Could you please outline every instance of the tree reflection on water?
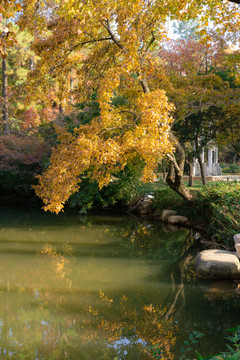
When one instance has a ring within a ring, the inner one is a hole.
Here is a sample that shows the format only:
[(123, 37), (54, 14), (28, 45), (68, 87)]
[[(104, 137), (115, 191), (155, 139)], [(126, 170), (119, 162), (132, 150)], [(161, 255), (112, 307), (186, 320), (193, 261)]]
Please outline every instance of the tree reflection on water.
[[(194, 302), (189, 294), (189, 286), (195, 281), (191, 260), (191, 250), (193, 246), (193, 233), (189, 230), (171, 232), (161, 228), (158, 224), (150, 224), (127, 219), (114, 221), (97, 220), (86, 218), (70, 227), (65, 225), (55, 228), (51, 226), (34, 228), (31, 223), (31, 232), (21, 227), (14, 234), (19, 238), (13, 243), (13, 231), (3, 227), (2, 236), (5, 245), (11, 249), (0, 258), (0, 359), (36, 359), (112, 360), (159, 359), (166, 360), (177, 359), (179, 345), (177, 340), (186, 329), (195, 330), (195, 320), (189, 323), (189, 299)], [(194, 289), (199, 299), (200, 290)], [(18, 253), (20, 243), (22, 252)], [(204, 295), (208, 302), (210, 296)]]

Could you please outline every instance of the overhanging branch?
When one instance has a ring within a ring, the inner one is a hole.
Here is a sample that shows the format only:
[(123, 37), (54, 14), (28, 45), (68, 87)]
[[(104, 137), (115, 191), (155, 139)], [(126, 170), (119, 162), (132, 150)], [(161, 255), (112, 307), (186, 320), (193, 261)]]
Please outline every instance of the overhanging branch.
[(77, 48), (81, 46), (83, 46), (87, 44), (90, 44), (99, 42), (112, 40), (112, 38), (110, 37), (105, 37), (107, 38), (102, 38), (90, 40), (81, 42), (73, 46), (67, 53), (60, 63), (56, 65), (50, 69), (50, 72), (52, 72), (57, 68), (61, 67), (63, 63), (64, 63), (70, 54)]

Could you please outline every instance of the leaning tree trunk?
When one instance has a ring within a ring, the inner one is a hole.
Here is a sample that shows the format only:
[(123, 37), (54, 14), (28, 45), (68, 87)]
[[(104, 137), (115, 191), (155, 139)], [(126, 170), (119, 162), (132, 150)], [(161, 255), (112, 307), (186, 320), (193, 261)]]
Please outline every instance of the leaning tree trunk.
[(184, 200), (188, 202), (192, 202), (193, 198), (193, 196), (190, 192), (185, 186), (183, 182), (183, 176), (185, 160), (185, 153), (179, 142), (177, 140), (171, 132), (171, 137), (172, 137), (175, 143), (176, 153), (176, 158), (174, 155), (170, 155), (169, 158), (171, 162), (170, 167), (166, 180), (167, 183), (170, 187), (172, 189), (180, 195)]
[[(177, 159), (173, 154), (168, 156), (171, 162), (169, 171), (167, 175), (166, 180), (167, 184), (185, 200), (188, 202), (192, 202), (193, 198), (193, 196), (188, 189), (184, 186), (183, 179), (183, 175), (185, 160), (185, 153), (178, 141), (175, 137), (171, 131), (170, 135), (175, 144)], [(143, 92), (145, 93), (149, 93), (150, 91), (147, 81), (146, 76), (142, 76), (142, 80), (140, 80), (140, 83), (142, 87)]]
[(8, 106), (7, 87), (8, 83), (7, 78), (7, 72), (6, 74), (7, 67), (6, 60), (4, 57), (2, 60), (2, 89), (3, 107), (3, 132), (5, 135), (9, 135), (10, 133), (8, 117)]

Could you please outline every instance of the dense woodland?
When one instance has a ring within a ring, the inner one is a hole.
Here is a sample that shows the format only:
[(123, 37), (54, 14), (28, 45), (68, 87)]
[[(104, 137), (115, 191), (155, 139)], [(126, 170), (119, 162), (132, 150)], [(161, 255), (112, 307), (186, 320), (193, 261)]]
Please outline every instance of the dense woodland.
[[(229, 164), (237, 164), (232, 168), (236, 170), (240, 154), (239, 97), (240, 93), (239, 60), (239, 6), (231, 1), (146, 1), (140, 0), (129, 2), (121, 1), (83, 2), (26, 0), (20, 1), (6, 0), (0, 6), (1, 20), (0, 48), (2, 59), (1, 135), (0, 178), (2, 195), (27, 192), (30, 185), (35, 185), (36, 194), (43, 200), (46, 210), (59, 213), (68, 199), (82, 187), (95, 194), (100, 189), (114, 197), (113, 203), (125, 197), (124, 189), (137, 181), (149, 182), (155, 180), (158, 172), (167, 169), (166, 181), (169, 186), (188, 202), (193, 201), (193, 195), (182, 182), (183, 173), (191, 171), (192, 158), (198, 158), (201, 165), (201, 150), (209, 144), (218, 144), (221, 150), (221, 159)], [(173, 29), (174, 36), (169, 36), (169, 23)]]

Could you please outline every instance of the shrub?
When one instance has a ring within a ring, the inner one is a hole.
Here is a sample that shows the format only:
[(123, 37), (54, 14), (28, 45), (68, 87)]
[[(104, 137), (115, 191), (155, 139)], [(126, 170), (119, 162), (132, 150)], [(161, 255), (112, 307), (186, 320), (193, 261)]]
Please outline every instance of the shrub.
[(222, 170), (223, 173), (226, 174), (240, 174), (240, 165), (239, 165), (235, 163), (236, 164), (231, 164), (227, 165), (225, 164), (221, 164)]
[(83, 177), (81, 182), (79, 191), (72, 195), (69, 200), (68, 204), (72, 208), (79, 207), (81, 213), (86, 213), (93, 208), (99, 207), (101, 208), (105, 208), (113, 206), (117, 204), (121, 207), (123, 206), (125, 207), (129, 205), (135, 198), (144, 194), (148, 191), (148, 186), (144, 184), (140, 181), (140, 173), (141, 169), (135, 170), (137, 169), (127, 166), (126, 166), (123, 171), (119, 172), (113, 180), (108, 186), (104, 187), (100, 190), (97, 183)]
[(23, 165), (27, 166), (35, 164), (40, 164), (45, 157), (49, 156), (50, 148), (48, 144), (41, 139), (35, 136), (28, 137), (12, 135), (6, 135), (0, 137), (0, 171), (9, 171), (18, 170), (19, 166)]
[(2, 135), (0, 139), (0, 192), (1, 200), (6, 201), (26, 203), (38, 203), (34, 192), (31, 188), (32, 184), (36, 183), (35, 175), (42, 170), (46, 161), (48, 161), (50, 150), (49, 144), (45, 141), (36, 136), (30, 136)]
[[(229, 329), (226, 331), (233, 332), (233, 336), (227, 337), (227, 339), (230, 343), (230, 345), (226, 344), (228, 350), (217, 355), (213, 356), (204, 357), (204, 358), (196, 351), (198, 358), (195, 360), (239, 360), (240, 358), (240, 328), (238, 325), (237, 327), (232, 329)], [(196, 341), (191, 341), (191, 345), (196, 344), (198, 340), (204, 335), (197, 332), (193, 332), (201, 335), (195, 337), (195, 339), (191, 333), (190, 338), (195, 340), (196, 339)], [(188, 351), (193, 349), (189, 348), (191, 349), (185, 349), (184, 347), (184, 354), (181, 358), (180, 360), (186, 359), (186, 360), (190, 360), (191, 359), (187, 359), (185, 354)], [(185, 341), (184, 344), (189, 346), (190, 341)]]
[(235, 233), (239, 232), (240, 226), (240, 183), (236, 182), (226, 182), (224, 183), (212, 184), (205, 187), (196, 195), (195, 206), (195, 213), (208, 223), (208, 232), (213, 238), (229, 247), (233, 246), (232, 238)]

